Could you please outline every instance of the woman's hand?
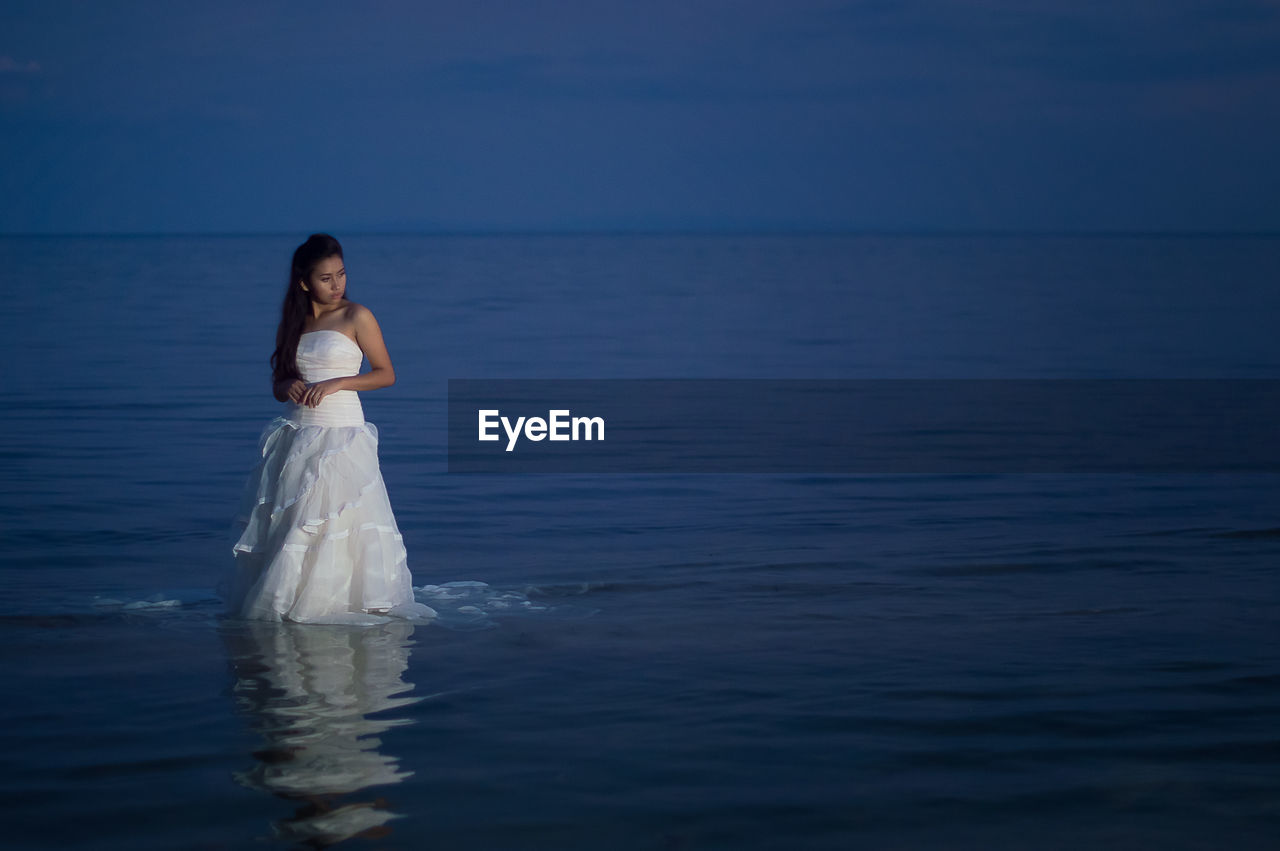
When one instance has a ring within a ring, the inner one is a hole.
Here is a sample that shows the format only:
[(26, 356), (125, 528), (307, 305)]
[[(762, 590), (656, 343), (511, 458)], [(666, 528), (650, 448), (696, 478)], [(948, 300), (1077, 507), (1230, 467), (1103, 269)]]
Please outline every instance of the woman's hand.
[(336, 378), (324, 380), (310, 385), (305, 385), (298, 400), (299, 404), (315, 408), (327, 396), (342, 389), (339, 383), (341, 379)]
[(285, 393), (285, 398), (289, 401), (300, 404), (303, 395), (307, 389), (308, 385), (300, 379), (294, 379), (289, 384)]

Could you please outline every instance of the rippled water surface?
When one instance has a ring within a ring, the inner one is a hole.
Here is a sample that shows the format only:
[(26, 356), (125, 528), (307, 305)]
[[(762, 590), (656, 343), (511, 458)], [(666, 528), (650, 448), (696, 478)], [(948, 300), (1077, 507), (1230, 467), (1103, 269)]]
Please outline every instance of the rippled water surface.
[(266, 368), (292, 237), (0, 238), (12, 312), (4, 344), (9, 403), (4, 451), (2, 640), (5, 846), (112, 849), (281, 847), (647, 849), (1222, 847), (1274, 848), (1280, 832), (1280, 657), (1277, 639), (1280, 496), (1275, 475), (462, 475), (445, 473), (446, 379), (468, 377), (959, 377), (1278, 377), (1280, 238), (354, 236), (345, 240), (350, 296), (378, 314), (399, 382), (361, 397), (381, 434), (380, 459), (420, 597), (442, 613), (437, 623), (360, 628), (242, 623), (221, 619), (212, 581), (230, 558), (229, 523), (262, 426), (277, 413)]

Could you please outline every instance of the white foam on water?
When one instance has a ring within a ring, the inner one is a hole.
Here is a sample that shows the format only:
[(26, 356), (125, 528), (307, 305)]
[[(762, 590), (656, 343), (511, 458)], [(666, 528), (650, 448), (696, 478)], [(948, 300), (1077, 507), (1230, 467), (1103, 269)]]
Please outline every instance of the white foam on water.
[[(530, 599), (524, 591), (494, 587), (483, 581), (461, 580), (413, 587), (415, 602), (428, 606), (436, 612), (436, 617), (417, 622), (425, 626), (433, 625), (455, 630), (496, 629), (502, 619), (510, 617), (545, 615), (578, 617), (594, 615), (598, 609), (562, 604), (543, 604)], [(224, 602), (212, 588), (182, 588), (161, 591), (142, 597), (124, 594), (94, 595), (89, 604), (100, 613), (115, 613), (166, 618), (197, 615), (214, 621)], [(525, 586), (525, 591), (538, 592), (536, 586)]]
[(497, 622), (491, 617), (492, 613), (512, 614), (550, 611), (550, 607), (531, 602), (524, 593), (494, 588), (485, 582), (470, 580), (414, 586), (415, 597), (417, 601), (436, 609), (438, 625), (455, 629), (480, 629), (497, 627)]

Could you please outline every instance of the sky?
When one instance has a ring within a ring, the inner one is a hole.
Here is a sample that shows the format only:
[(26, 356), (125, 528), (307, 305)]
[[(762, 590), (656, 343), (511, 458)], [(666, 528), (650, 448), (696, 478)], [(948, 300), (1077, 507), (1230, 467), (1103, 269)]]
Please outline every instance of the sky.
[(0, 0), (0, 234), (569, 231), (901, 231), (1280, 232), (1280, 0), (635, 0), (248, 2), (16, 2)]

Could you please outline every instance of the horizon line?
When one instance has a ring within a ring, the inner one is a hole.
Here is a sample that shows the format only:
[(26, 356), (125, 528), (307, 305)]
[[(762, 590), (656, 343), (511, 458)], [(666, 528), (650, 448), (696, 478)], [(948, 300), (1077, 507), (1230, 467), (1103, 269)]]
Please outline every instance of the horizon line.
[(942, 237), (956, 236), (1069, 237), (1280, 237), (1280, 230), (1174, 229), (1091, 229), (909, 228), (673, 228), (593, 229), (572, 228), (538, 229), (478, 228), (456, 229), (302, 229), (294, 230), (222, 231), (56, 231), (0, 232), (0, 238), (91, 237), (248, 237), (293, 236), (305, 232), (341, 233), (347, 236), (412, 236), (435, 237), (548, 236), (907, 236)]

